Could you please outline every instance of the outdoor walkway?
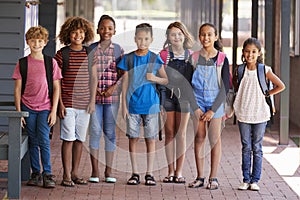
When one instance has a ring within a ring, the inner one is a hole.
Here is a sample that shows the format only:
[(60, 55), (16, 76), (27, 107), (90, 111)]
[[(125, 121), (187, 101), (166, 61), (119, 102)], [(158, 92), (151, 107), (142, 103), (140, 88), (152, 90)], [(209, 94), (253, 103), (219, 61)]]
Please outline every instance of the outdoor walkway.
[[(237, 199), (286, 199), (291, 200), (300, 199), (300, 148), (297, 148), (291, 140), (289, 146), (278, 146), (278, 135), (269, 131), (266, 134), (264, 140), (264, 158), (263, 163), (262, 180), (258, 183), (261, 189), (259, 192), (251, 191), (239, 191), (237, 188), (242, 180), (241, 169), (241, 147), (239, 134), (237, 125), (232, 125), (232, 121), (228, 119), (226, 127), (222, 134), (222, 157), (219, 169), (218, 178), (220, 185), (218, 190), (210, 191), (204, 188), (192, 189), (187, 186), (195, 177), (196, 173), (192, 141), (193, 139), (192, 125), (189, 125), (186, 158), (183, 173), (187, 180), (187, 184), (177, 184), (163, 183), (162, 180), (167, 174), (167, 167), (163, 146), (163, 141), (158, 141), (154, 174), (157, 181), (157, 186), (144, 186), (145, 158), (144, 140), (141, 140), (139, 148), (141, 153), (139, 153), (141, 176), (141, 184), (137, 186), (132, 186), (126, 185), (127, 180), (130, 176), (131, 166), (128, 151), (128, 140), (122, 131), (118, 130), (117, 144), (118, 146), (115, 156), (114, 169), (114, 176), (118, 179), (116, 184), (111, 184), (102, 182), (98, 183), (90, 183), (87, 185), (77, 185), (73, 188), (67, 188), (60, 185), (63, 171), (62, 169), (60, 148), (61, 148), (58, 132), (54, 135), (51, 142), (52, 150), (52, 155), (53, 173), (56, 177), (57, 181), (57, 187), (53, 189), (47, 189), (40, 187), (34, 187), (26, 186), (26, 182), (22, 183), (21, 199), (52, 199), (56, 200), (63, 199), (78, 199), (82, 200), (87, 199), (120, 200), (134, 200), (138, 199), (143, 200), (172, 200), (178, 199), (182, 200), (207, 199), (226, 199), (230, 200)], [(86, 143), (80, 164), (81, 176), (87, 179), (91, 173), (91, 168), (87, 145)], [(0, 199), (5, 199), (7, 184), (7, 180), (0, 178)], [(206, 166), (208, 166), (210, 158), (206, 155)], [(208, 176), (210, 167), (206, 167), (205, 174)], [(103, 163), (104, 158), (102, 152), (99, 160)], [(101, 175), (103, 175), (104, 167), (100, 165)], [(124, 124), (120, 123), (119, 128), (124, 127)], [(207, 146), (208, 154), (209, 155), (209, 148)]]

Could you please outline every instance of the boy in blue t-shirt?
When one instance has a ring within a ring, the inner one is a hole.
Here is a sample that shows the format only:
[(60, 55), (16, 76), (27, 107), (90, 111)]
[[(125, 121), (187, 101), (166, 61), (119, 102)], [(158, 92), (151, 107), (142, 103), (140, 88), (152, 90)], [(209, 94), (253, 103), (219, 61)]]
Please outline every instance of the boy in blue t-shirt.
[[(137, 168), (136, 147), (140, 134), (140, 124), (143, 124), (145, 141), (147, 150), (147, 170), (145, 178), (145, 185), (157, 185), (152, 173), (153, 169), (155, 145), (155, 141), (157, 137), (159, 129), (159, 125), (158, 116), (160, 111), (159, 102), (159, 97), (156, 91), (156, 84), (166, 85), (168, 81), (166, 73), (162, 64), (164, 63), (160, 57), (149, 51), (149, 47), (153, 40), (153, 35), (152, 26), (147, 23), (143, 23), (136, 26), (135, 37), (135, 42), (137, 45), (137, 50), (125, 55), (118, 65), (119, 68), (125, 71), (123, 76), (122, 91), (122, 115), (127, 121), (127, 135), (129, 139), (129, 147), (132, 169), (132, 175), (126, 184), (133, 185), (138, 185), (140, 182), (140, 177)], [(159, 76), (155, 76), (158, 72)]]

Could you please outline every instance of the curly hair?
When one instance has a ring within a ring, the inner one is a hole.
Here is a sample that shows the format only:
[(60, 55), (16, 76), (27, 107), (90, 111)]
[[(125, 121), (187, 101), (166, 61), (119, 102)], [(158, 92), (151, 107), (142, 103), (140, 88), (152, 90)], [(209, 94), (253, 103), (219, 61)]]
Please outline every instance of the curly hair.
[[(214, 29), (215, 36), (218, 36), (218, 33), (216, 26), (210, 23), (205, 23), (201, 25), (199, 29), (199, 37), (201, 32), (201, 31), (203, 27), (208, 26)], [(214, 48), (218, 50), (219, 51), (223, 51), (223, 46), (219, 38), (219, 36), (218, 38), (214, 43)]]
[(29, 28), (25, 35), (26, 40), (35, 39), (42, 39), (46, 42), (48, 42), (48, 38), (49, 34), (47, 29), (39, 25), (40, 26), (34, 26)]
[(192, 47), (194, 43), (194, 39), (192, 35), (191, 35), (186, 27), (183, 23), (176, 21), (172, 23), (167, 27), (166, 34), (166, 36), (167, 38), (163, 46), (163, 48), (169, 47), (170, 43), (168, 36), (169, 38), (170, 31), (173, 27), (176, 28), (180, 29), (180, 30), (184, 35), (185, 39), (183, 45), (183, 47), (188, 49), (192, 48)]
[(94, 35), (93, 24), (84, 18), (74, 16), (76, 17), (69, 17), (64, 23), (61, 27), (60, 33), (59, 33), (58, 37), (61, 43), (61, 44), (68, 45), (71, 43), (70, 38), (70, 33), (75, 30), (79, 29), (83, 29), (85, 33), (85, 37), (83, 43), (87, 43), (93, 40), (94, 39)]

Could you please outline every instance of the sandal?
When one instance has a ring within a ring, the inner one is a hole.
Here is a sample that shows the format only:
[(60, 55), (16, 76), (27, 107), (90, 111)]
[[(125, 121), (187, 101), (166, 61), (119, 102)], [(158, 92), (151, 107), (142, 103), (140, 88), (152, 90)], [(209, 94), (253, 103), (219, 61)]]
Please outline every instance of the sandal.
[(164, 183), (170, 183), (174, 182), (175, 176), (171, 175), (172, 176), (166, 176), (163, 180)]
[(181, 177), (183, 176), (179, 177), (175, 177), (175, 178), (174, 182), (177, 183), (182, 184), (186, 183), (185, 177)]
[(128, 185), (136, 185), (140, 184), (140, 178), (139, 174), (137, 174), (133, 173), (129, 180), (127, 182)]
[(215, 190), (218, 189), (219, 185), (217, 178), (211, 178), (210, 177), (209, 182), (207, 186), (207, 189), (211, 190)]
[(205, 178), (196, 178), (193, 182), (188, 185), (188, 187), (193, 188), (203, 187), (204, 185)]
[(87, 181), (82, 178), (80, 178), (76, 177), (78, 178), (73, 178), (72, 180), (75, 184), (82, 185), (87, 185)]
[(150, 186), (155, 186), (156, 184), (156, 182), (153, 176), (148, 174), (146, 175), (145, 176), (145, 185)]
[(71, 180), (62, 180), (61, 185), (67, 187), (74, 187), (75, 185), (73, 181)]

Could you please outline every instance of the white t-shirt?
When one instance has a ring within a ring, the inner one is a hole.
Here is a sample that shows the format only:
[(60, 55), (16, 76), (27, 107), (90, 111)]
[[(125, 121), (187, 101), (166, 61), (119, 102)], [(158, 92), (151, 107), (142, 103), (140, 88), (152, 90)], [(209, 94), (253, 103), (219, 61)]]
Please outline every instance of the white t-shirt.
[[(246, 66), (245, 70), (244, 75), (239, 86), (239, 89), (236, 95), (235, 101), (233, 107), (234, 105), (234, 110), (238, 121), (246, 123), (260, 123), (265, 122), (270, 120), (270, 108), (266, 102), (265, 97), (261, 90), (257, 75), (257, 69), (253, 70), (248, 70)], [(273, 69), (271, 67), (265, 66), (266, 73)]]

